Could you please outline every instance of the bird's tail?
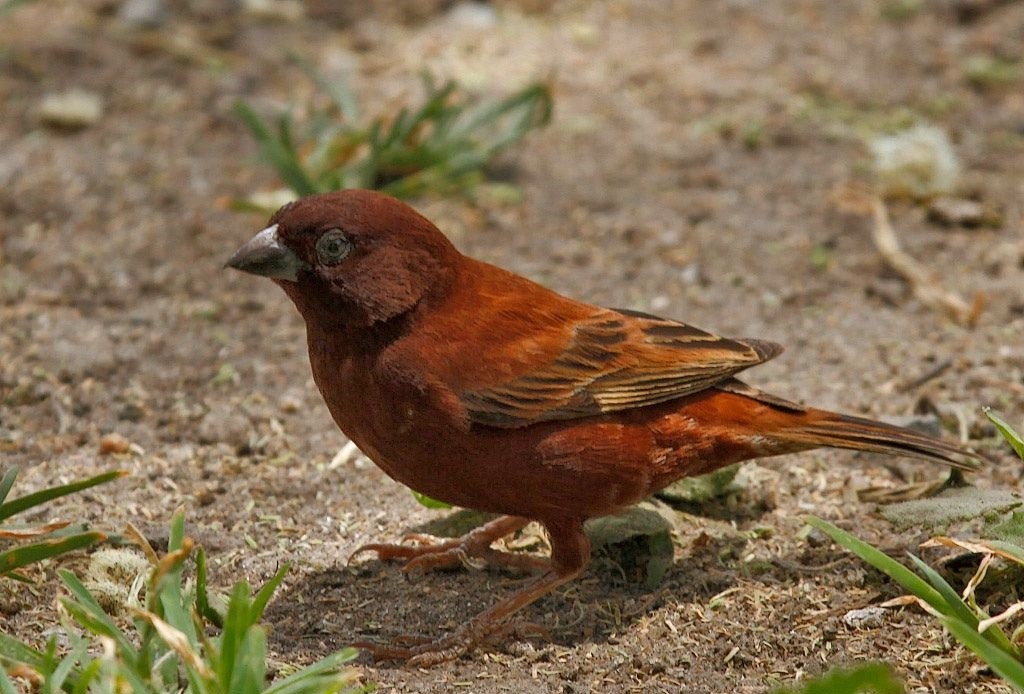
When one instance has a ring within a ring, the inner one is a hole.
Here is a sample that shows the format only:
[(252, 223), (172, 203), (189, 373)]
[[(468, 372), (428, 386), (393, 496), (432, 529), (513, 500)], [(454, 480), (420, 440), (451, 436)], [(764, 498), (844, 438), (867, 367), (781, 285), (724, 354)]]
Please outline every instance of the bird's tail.
[(909, 429), (872, 420), (819, 410), (808, 410), (799, 418), (801, 422), (776, 433), (777, 438), (806, 448), (829, 447), (869, 451), (920, 458), (966, 470), (976, 469), (979, 465), (978, 456), (968, 449), (958, 444)]

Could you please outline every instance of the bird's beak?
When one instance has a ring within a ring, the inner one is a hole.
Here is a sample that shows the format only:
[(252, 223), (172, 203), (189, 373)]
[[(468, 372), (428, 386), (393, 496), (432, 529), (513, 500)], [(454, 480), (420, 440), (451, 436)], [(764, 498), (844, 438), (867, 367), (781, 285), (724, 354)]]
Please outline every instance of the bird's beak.
[(308, 265), (304, 262), (289, 248), (281, 242), (277, 232), (278, 228), (276, 224), (262, 230), (237, 250), (227, 262), (226, 266), (252, 274), (295, 282), (298, 278), (299, 269), (308, 269)]

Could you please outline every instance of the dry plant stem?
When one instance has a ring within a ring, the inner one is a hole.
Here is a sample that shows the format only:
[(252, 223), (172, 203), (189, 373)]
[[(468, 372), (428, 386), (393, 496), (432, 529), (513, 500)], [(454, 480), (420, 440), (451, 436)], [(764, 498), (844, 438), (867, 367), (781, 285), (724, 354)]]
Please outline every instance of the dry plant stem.
[(959, 539), (946, 536), (939, 536), (920, 544), (922, 548), (944, 547), (959, 548), (975, 554), (986, 555), (990, 554), (1007, 560), (1015, 563), (1019, 563), (1019, 559), (1003, 550), (997, 547), (991, 546), (983, 540), (973, 541)]
[(979, 633), (982, 633), (990, 627), (1005, 621), (1019, 612), (1024, 611), (1024, 602), (1019, 602), (1012, 605), (1005, 611), (997, 615), (984, 620), (980, 620), (977, 629)]
[(985, 554), (982, 559), (977, 570), (968, 583), (963, 592), (962, 596), (965, 601), (973, 599), (974, 592), (979, 584), (984, 580), (988, 569), (995, 559), (995, 555), (991, 554)]
[(968, 303), (958, 295), (943, 288), (918, 261), (901, 249), (890, 221), (885, 203), (877, 196), (872, 198), (871, 205), (874, 222), (872, 235), (873, 241), (886, 263), (909, 283), (916, 297), (927, 306), (945, 311), (963, 326), (974, 326), (982, 308), (981, 295), (976, 296), (972, 303)]

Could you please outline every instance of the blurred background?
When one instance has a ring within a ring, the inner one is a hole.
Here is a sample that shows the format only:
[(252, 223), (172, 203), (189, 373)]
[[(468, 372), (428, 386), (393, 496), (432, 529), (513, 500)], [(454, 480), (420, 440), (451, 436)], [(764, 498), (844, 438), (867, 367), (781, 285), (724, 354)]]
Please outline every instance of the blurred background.
[[(346, 571), (347, 553), (364, 542), (392, 538), (437, 517), (350, 447), (333, 425), (310, 378), (301, 319), (273, 284), (222, 269), (225, 258), (289, 198), (339, 187), (376, 187), (402, 197), (435, 222), (462, 251), (520, 273), (578, 299), (680, 319), (720, 334), (761, 337), (784, 343), (788, 352), (749, 376), (752, 383), (788, 398), (913, 424), (969, 440), (1001, 461), (978, 475), (978, 486), (1020, 493), (1021, 462), (1004, 452), (981, 407), (989, 405), (1020, 430), (1024, 416), (1024, 2), (1000, 0), (575, 1), (319, 0), (1, 0), (0, 28), (0, 456), (25, 492), (120, 468), (132, 476), (57, 502), (58, 515), (113, 530), (130, 520), (160, 550), (174, 508), (185, 507), (191, 535), (206, 548), (218, 587), (242, 578), (261, 584), (286, 560), (295, 564), (268, 616), (272, 657), (288, 664), (312, 662), (353, 639), (449, 628), (489, 603), (488, 594), (513, 583), (501, 575), (469, 574), (407, 584), (394, 566)], [(656, 591), (593, 570), (580, 584), (531, 608), (527, 617), (542, 624), (561, 613), (553, 645), (515, 645), (428, 674), (365, 666), (361, 674), (389, 691), (437, 690), (465, 681), (476, 691), (658, 690), (757, 691), (828, 663), (871, 657), (887, 659), (919, 691), (1011, 691), (977, 663), (931, 647), (943, 631), (924, 615), (907, 611), (882, 624), (854, 628), (841, 620), (850, 607), (900, 591), (871, 582), (856, 563), (828, 575), (779, 569), (772, 556), (814, 565), (843, 556), (800, 537), (802, 513), (852, 519), (876, 541), (911, 548), (923, 537), (878, 519), (856, 492), (928, 481), (937, 473), (917, 464), (818, 452), (744, 467), (738, 489), (717, 513), (694, 514), (676, 529), (678, 560)], [(39, 643), (56, 622), (51, 596), (34, 601), (20, 584), (3, 585), (4, 629)]]

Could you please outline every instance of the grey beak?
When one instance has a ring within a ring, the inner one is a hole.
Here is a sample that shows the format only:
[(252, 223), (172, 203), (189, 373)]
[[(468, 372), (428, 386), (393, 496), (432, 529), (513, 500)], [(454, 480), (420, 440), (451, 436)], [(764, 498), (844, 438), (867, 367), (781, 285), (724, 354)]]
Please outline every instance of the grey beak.
[(271, 278), (288, 280), (293, 282), (297, 281), (299, 269), (308, 269), (308, 265), (304, 262), (290, 249), (281, 242), (277, 233), (277, 224), (262, 230), (237, 250), (227, 262), (226, 266), (245, 272)]

